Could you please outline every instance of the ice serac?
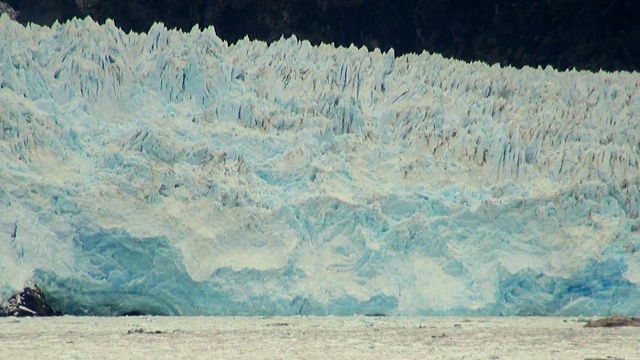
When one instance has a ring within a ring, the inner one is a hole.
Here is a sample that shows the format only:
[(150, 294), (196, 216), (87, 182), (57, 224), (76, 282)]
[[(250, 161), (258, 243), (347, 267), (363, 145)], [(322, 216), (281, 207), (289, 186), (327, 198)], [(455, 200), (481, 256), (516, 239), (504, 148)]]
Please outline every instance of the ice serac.
[(100, 25), (87, 18), (47, 27), (19, 25), (4, 14), (0, 20), (0, 287), (5, 298), (28, 282), (38, 283), (55, 309), (74, 314), (398, 314), (640, 314), (640, 74), (561, 72), (550, 69), (517, 69), (462, 62), (427, 53), (399, 57), (363, 48), (316, 47), (292, 37), (270, 44), (246, 40), (230, 45), (220, 40), (211, 28), (183, 33), (155, 24), (147, 34), (123, 33), (111, 22)]

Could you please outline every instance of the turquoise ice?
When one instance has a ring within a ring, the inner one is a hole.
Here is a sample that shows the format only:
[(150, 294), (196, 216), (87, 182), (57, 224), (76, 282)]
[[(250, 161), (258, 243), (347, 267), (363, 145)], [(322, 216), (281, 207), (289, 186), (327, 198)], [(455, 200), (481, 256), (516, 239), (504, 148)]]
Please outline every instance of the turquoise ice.
[(254, 314), (520, 315), (640, 313), (640, 73), (557, 72), (553, 69), (518, 69), (457, 61), (426, 53), (401, 56), (363, 48), (337, 48), (289, 38), (269, 44), (246, 39), (231, 45), (219, 39), (212, 28), (184, 33), (155, 24), (147, 34), (123, 33), (110, 20), (102, 26), (87, 18), (47, 27), (19, 25), (4, 15), (0, 18), (0, 288), (5, 298), (26, 283), (37, 282), (60, 311), (76, 314)]

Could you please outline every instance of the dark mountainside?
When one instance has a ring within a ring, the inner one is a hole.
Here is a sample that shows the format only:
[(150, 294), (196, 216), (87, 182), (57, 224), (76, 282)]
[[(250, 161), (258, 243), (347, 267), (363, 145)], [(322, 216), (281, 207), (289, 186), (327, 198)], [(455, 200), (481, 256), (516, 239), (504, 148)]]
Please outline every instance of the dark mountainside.
[(113, 18), (118, 26), (127, 31), (146, 32), (154, 21), (164, 22), (167, 27), (189, 30), (197, 23), (201, 28), (213, 24), (220, 37), (232, 43), (246, 35), (253, 39), (271, 41), (294, 34), (300, 39), (307, 39), (313, 43), (326, 42), (346, 46), (352, 44), (386, 50), (393, 46), (397, 55), (425, 50), (468, 61), (476, 60), (515, 66), (551, 66), (561, 70), (574, 68), (592, 70), (640, 70), (640, 0), (533, 0), (403, 0), (192, 0), (3, 0), (19, 13), (16, 19), (24, 23), (31, 22), (46, 25), (76, 17), (90, 16), (101, 23), (108, 18)]

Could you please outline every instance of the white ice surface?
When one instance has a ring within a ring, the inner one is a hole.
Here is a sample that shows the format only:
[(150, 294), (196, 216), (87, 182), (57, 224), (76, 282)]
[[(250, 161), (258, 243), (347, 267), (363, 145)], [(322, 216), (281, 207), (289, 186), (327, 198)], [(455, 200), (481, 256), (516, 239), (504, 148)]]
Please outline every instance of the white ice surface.
[(220, 40), (212, 28), (184, 33), (154, 25), (147, 34), (124, 33), (109, 21), (102, 26), (87, 18), (47, 27), (21, 25), (4, 16), (0, 20), (0, 287), (5, 297), (28, 281), (36, 281), (62, 311), (78, 314), (115, 314), (133, 311), (169, 314), (595, 314), (640, 312), (640, 166), (640, 73), (558, 72), (552, 69), (517, 69), (462, 62), (427, 53), (397, 57), (377, 50), (317, 46), (290, 37), (269, 45), (245, 39), (232, 46)]

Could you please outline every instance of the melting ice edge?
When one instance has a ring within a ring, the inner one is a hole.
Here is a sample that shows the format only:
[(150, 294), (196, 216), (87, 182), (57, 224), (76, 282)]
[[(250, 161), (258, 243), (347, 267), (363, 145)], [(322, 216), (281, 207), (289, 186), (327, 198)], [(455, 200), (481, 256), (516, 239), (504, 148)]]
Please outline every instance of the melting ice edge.
[(502, 68), (479, 63), (470, 64), (427, 53), (402, 56), (354, 47), (312, 46), (293, 37), (269, 44), (245, 39), (231, 46), (218, 38), (212, 28), (184, 33), (153, 25), (148, 34), (124, 33), (110, 21), (102, 26), (87, 18), (49, 27), (23, 26), (3, 15), (0, 21), (0, 286), (4, 299), (30, 281), (42, 286), (53, 307), (70, 314), (113, 315), (131, 313), (198, 315), (376, 314), (399, 315), (569, 315), (640, 314), (640, 74)]

